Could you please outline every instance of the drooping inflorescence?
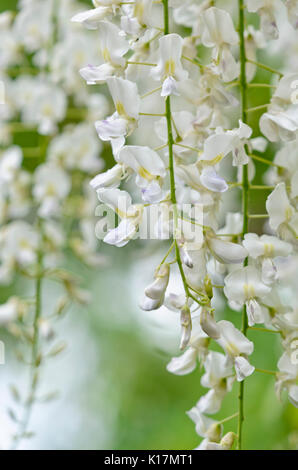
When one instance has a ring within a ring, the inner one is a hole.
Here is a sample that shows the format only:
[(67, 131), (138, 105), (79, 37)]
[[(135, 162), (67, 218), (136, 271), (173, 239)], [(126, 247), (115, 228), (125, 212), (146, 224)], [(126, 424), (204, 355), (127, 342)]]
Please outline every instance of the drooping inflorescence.
[[(92, 122), (104, 116), (110, 105), (103, 94), (89, 94), (77, 71), (87, 61), (96, 60), (96, 48), (92, 36), (70, 22), (71, 17), (82, 8), (82, 4), (74, 0), (21, 0), (16, 11), (6, 11), (0, 15), (0, 83), (1, 87), (0, 114), (0, 286), (14, 286), (15, 292), (0, 307), (0, 327), (6, 329), (14, 338), (14, 344), (23, 367), (30, 371), (25, 389), (16, 379), (11, 387), (13, 405), (9, 407), (9, 414), (12, 419), (13, 448), (18, 447), (22, 440), (31, 436), (31, 415), (35, 401), (45, 401), (53, 396), (52, 389), (42, 396), (39, 388), (42, 368), (47, 358), (57, 356), (65, 347), (64, 341), (60, 341), (57, 323), (74, 301), (85, 305), (90, 294), (81, 288), (77, 276), (65, 269), (64, 255), (66, 250), (91, 267), (103, 265), (104, 259), (97, 251), (93, 214), (97, 200), (87, 182), (105, 166), (101, 155), (102, 145), (98, 139)], [(57, 296), (52, 305), (44, 305), (44, 287), (49, 281), (61, 286), (57, 290)], [(15, 281), (21, 277), (26, 288), (25, 292), (18, 292)]]
[[(285, 389), (292, 404), (298, 406), (298, 369), (297, 352), (298, 322), (293, 273), (297, 273), (297, 220), (298, 170), (297, 157), (298, 109), (296, 92), (298, 77), (289, 57), (285, 56), (281, 71), (257, 61), (258, 49), (264, 49), (268, 42), (279, 37), (278, 15), (286, 16), (284, 22), (296, 41), (298, 4), (297, 0), (279, 1), (227, 1), (218, 6), (216, 1), (134, 0), (129, 1), (93, 0), (94, 9), (79, 13), (72, 20), (98, 31), (95, 36), (100, 50), (98, 61), (81, 69), (81, 75), (88, 84), (106, 84), (114, 104), (114, 114), (94, 123), (100, 140), (111, 143), (115, 166), (90, 181), (100, 201), (117, 214), (120, 224), (110, 228), (103, 241), (121, 248), (143, 231), (149, 213), (157, 212), (153, 226), (154, 238), (169, 240), (170, 246), (161, 264), (155, 269), (154, 280), (145, 290), (141, 308), (149, 312), (164, 305), (181, 315), (181, 355), (172, 359), (168, 365), (170, 373), (182, 375), (192, 372), (199, 362), (205, 369), (200, 383), (209, 390), (188, 413), (203, 440), (198, 449), (231, 449), (236, 440), (238, 449), (242, 448), (242, 425), (244, 417), (244, 380), (256, 371), (271, 373), (275, 378), (277, 395)], [(255, 344), (247, 337), (250, 329), (279, 333), (283, 353), (277, 365), (278, 371), (261, 371), (250, 359)], [(233, 433), (223, 434), (223, 422), (211, 417), (220, 410), (223, 399), (237, 380), (240, 384), (238, 409), (231, 418), (238, 417), (238, 429)], [(217, 314), (216, 303), (218, 296), (223, 296), (231, 309), (242, 312), (242, 329)], [(270, 102), (249, 108), (252, 95), (257, 88), (272, 91)], [(264, 214), (253, 214), (250, 207), (250, 195), (256, 192), (264, 201)], [(170, 292), (168, 286), (170, 276), (176, 269), (180, 273), (181, 291)], [(278, 142), (273, 162), (264, 155), (270, 142)], [(229, 211), (231, 197), (237, 201), (242, 194), (242, 209), (237, 212)], [(263, 177), (256, 174), (256, 161), (268, 165), (269, 170)], [(248, 20), (248, 13), (256, 13), (261, 19), (257, 30)], [(250, 125), (254, 112), (262, 113), (255, 133)], [(258, 69), (267, 76), (265, 83), (254, 80)], [(128, 180), (131, 194), (123, 188)], [(258, 221), (256, 234), (251, 230)]]

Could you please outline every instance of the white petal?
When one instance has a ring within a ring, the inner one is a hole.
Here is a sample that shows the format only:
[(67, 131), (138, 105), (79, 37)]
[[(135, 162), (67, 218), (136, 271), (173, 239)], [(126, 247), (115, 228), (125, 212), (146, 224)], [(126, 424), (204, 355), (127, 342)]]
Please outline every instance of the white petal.
[(294, 385), (290, 385), (289, 390), (289, 400), (297, 409), (298, 407), (298, 385), (292, 384)]
[(235, 368), (237, 377), (237, 381), (240, 382), (242, 381), (253, 373), (255, 369), (255, 367), (250, 364), (248, 360), (241, 356), (235, 358)]
[(221, 335), (220, 339), (216, 341), (221, 345), (228, 355), (232, 357), (236, 357), (242, 354), (250, 355), (254, 349), (254, 344), (244, 336), (242, 332), (237, 329), (230, 321), (222, 320), (217, 323), (220, 329)]
[(108, 119), (100, 121), (95, 122), (95, 127), (98, 134), (101, 140), (106, 141), (126, 135), (127, 129), (127, 120), (120, 118), (119, 119), (113, 118), (108, 118)]
[(169, 276), (170, 272), (168, 264), (164, 264), (156, 274), (155, 276), (156, 278), (154, 282), (149, 286), (145, 289), (145, 295), (150, 298), (153, 299), (159, 299), (164, 296), (169, 280)]
[(114, 245), (118, 247), (122, 247), (126, 245), (136, 233), (136, 227), (132, 222), (127, 219), (123, 219), (120, 223), (117, 228), (114, 229), (108, 232), (104, 239), (104, 242), (108, 244)]
[(128, 211), (132, 204), (132, 200), (130, 195), (128, 192), (120, 190), (116, 188), (107, 188), (109, 189), (98, 190), (98, 197), (101, 202), (105, 204), (116, 212), (122, 217), (126, 217)]
[(162, 97), (166, 97), (172, 95), (179, 95), (177, 84), (176, 80), (172, 77), (170, 76), (165, 79), (162, 85), (161, 95)]
[(207, 394), (201, 397), (196, 406), (197, 406), (199, 410), (203, 413), (210, 414), (214, 414), (218, 412), (220, 410), (223, 398), (224, 398), (223, 394), (216, 393), (216, 391), (212, 389), (207, 393)]
[(246, 310), (248, 318), (248, 322), (249, 326), (253, 326), (255, 324), (264, 323), (264, 317), (263, 313), (262, 308), (258, 302), (254, 299), (250, 299), (250, 300), (246, 302)]
[(290, 220), (294, 212), (294, 210), (289, 201), (286, 190), (285, 183), (283, 182), (278, 184), (272, 193), (268, 197), (266, 203), (266, 208), (269, 215), (269, 222), (270, 226), (273, 230), (277, 230), (281, 224)]
[(202, 42), (204, 46), (209, 47), (226, 43), (227, 44), (238, 44), (238, 36), (235, 30), (233, 22), (231, 17), (229, 13), (224, 10), (215, 7), (211, 7), (203, 12), (203, 15), (202, 15), (204, 27), (202, 37)]
[(112, 77), (107, 79), (107, 83), (114, 103), (118, 113), (119, 113), (119, 107), (123, 108), (125, 115), (133, 119), (138, 119), (140, 106), (141, 101), (138, 92), (137, 84), (131, 81), (116, 77)]
[(236, 264), (241, 264), (248, 255), (247, 249), (241, 245), (217, 238), (213, 236), (208, 236), (208, 233), (206, 240), (211, 251), (215, 258), (220, 262), (226, 264), (230, 264), (231, 263)]
[(262, 281), (266, 284), (271, 284), (277, 280), (277, 270), (275, 265), (273, 261), (269, 258), (265, 258), (262, 263)]
[(161, 306), (160, 299), (152, 299), (148, 297), (144, 296), (144, 297), (141, 303), (140, 304), (140, 308), (145, 311), (152, 311), (157, 309)]
[(103, 64), (99, 66), (88, 65), (88, 66), (81, 69), (80, 70), (80, 74), (84, 80), (86, 80), (87, 84), (90, 85), (100, 84), (105, 83), (106, 79), (114, 75), (115, 68), (109, 64)]
[(88, 29), (97, 29), (100, 21), (109, 13), (110, 9), (111, 8), (99, 6), (100, 7), (82, 12), (79, 13), (72, 17), (71, 21), (81, 23), (85, 25)]
[(201, 174), (200, 178), (202, 185), (206, 187), (208, 189), (215, 192), (224, 192), (228, 190), (228, 185), (224, 179), (217, 174), (213, 167), (208, 167), (204, 168)]
[(123, 172), (123, 169), (121, 165), (117, 164), (112, 168), (107, 171), (108, 172), (101, 173), (94, 177), (90, 182), (91, 187), (96, 190), (108, 188), (106, 187), (115, 187), (119, 186)]
[(200, 316), (200, 324), (203, 331), (211, 338), (215, 339), (219, 339), (220, 335), (220, 330), (215, 320), (211, 315), (206, 309), (202, 308), (202, 310)]
[(196, 367), (197, 363), (197, 359), (198, 353), (196, 349), (190, 346), (181, 356), (173, 358), (172, 359), (167, 366), (167, 370), (172, 373), (176, 375), (185, 375), (191, 373)]

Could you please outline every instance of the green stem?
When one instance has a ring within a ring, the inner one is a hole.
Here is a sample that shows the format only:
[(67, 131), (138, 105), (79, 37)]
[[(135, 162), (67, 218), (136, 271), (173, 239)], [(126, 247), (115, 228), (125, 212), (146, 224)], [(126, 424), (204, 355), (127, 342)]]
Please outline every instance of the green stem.
[[(239, 29), (240, 45), (240, 82), (241, 104), (241, 116), (243, 123), (247, 123), (247, 92), (246, 69), (246, 64), (245, 39), (244, 35), (245, 31), (244, 22), (245, 24), (244, 11), (244, 0), (238, 0)], [(248, 165), (243, 165), (242, 178), (242, 195), (243, 217), (243, 237), (248, 231), (248, 208), (249, 188), (248, 169)], [(243, 380), (239, 385), (238, 405), (239, 409), (238, 422), (238, 450), (242, 450), (242, 438), (244, 415), (244, 389), (245, 385)], [(246, 336), (248, 325), (246, 309), (244, 305), (242, 315), (242, 333)], [(247, 267), (247, 257), (243, 265)]]
[(235, 413), (232, 415), (221, 420), (216, 423), (218, 424), (223, 424), (233, 419), (238, 416), (239, 416), (239, 412), (238, 412), (236, 413)]
[(197, 148), (185, 145), (178, 143), (174, 143), (174, 145), (179, 146), (179, 147), (187, 149), (200, 154), (201, 152), (202, 154), (202, 150), (201, 150)]
[(249, 214), (248, 217), (250, 219), (264, 219), (269, 217), (269, 214)]
[(135, 65), (146, 66), (155, 67), (158, 65), (155, 63), (151, 63), (141, 62), (131, 61), (127, 61), (127, 64), (130, 65)]
[(246, 87), (251, 88), (272, 88), (276, 89), (276, 85), (273, 85), (265, 83), (250, 83), (246, 85), (248, 86)]
[(249, 330), (256, 331), (272, 333), (282, 334), (283, 333), (279, 330), (272, 330), (267, 328), (257, 327), (249, 327)]
[(256, 61), (248, 59), (246, 59), (246, 62), (248, 62), (257, 66), (258, 67), (271, 73), (279, 75), (281, 77), (283, 77), (283, 74), (275, 69), (272, 68), (266, 65)]
[(274, 190), (276, 186), (262, 185), (250, 185), (250, 189), (253, 190)]
[(249, 157), (255, 160), (270, 166), (273, 166), (278, 168), (282, 168), (281, 166), (271, 161), (257, 155), (249, 154)]
[[(171, 106), (171, 100), (169, 95), (165, 101), (165, 113), (167, 125), (168, 144), (169, 156), (170, 187), (170, 196), (173, 207), (174, 229), (174, 239), (176, 259), (183, 284), (185, 292), (187, 298), (192, 297), (190, 293), (186, 278), (183, 267), (178, 244), (177, 239), (178, 217), (176, 194), (175, 183), (174, 160), (174, 156), (173, 147), (174, 143), (172, 123)], [(164, 22), (164, 35), (169, 34), (169, 13), (168, 0), (163, 0)]]
[(146, 113), (142, 112), (138, 114), (141, 116), (148, 116), (159, 117), (163, 117), (166, 115), (159, 113)]
[(270, 104), (268, 103), (266, 104), (264, 104), (249, 108), (245, 111), (248, 113), (258, 111), (264, 109), (266, 109)]
[(39, 250), (38, 255), (37, 271), (35, 281), (35, 307), (33, 323), (33, 333), (31, 355), (31, 373), (29, 393), (25, 405), (25, 410), (23, 418), (21, 422), (19, 431), (15, 438), (13, 450), (17, 449), (20, 443), (25, 436), (27, 431), (31, 416), (39, 377), (38, 374), (38, 370), (41, 360), (39, 353), (39, 321), (42, 310), (42, 291), (43, 269), (43, 255), (41, 250)]
[(261, 373), (265, 374), (270, 375), (276, 376), (277, 372), (268, 370), (267, 369), (263, 369), (255, 368), (255, 371)]
[(188, 61), (193, 64), (202, 69), (205, 68), (204, 65), (203, 65), (195, 58), (193, 58), (193, 59), (186, 56), (182, 55), (182, 58)]
[(158, 87), (154, 89), (149, 91), (143, 95), (142, 94), (141, 99), (143, 99), (149, 96), (162, 89), (161, 85), (160, 87)]

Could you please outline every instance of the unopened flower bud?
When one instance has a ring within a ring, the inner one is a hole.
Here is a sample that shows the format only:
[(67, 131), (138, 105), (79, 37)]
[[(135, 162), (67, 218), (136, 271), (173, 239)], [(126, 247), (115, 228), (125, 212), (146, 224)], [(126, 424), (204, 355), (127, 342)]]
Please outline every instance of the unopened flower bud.
[(214, 442), (219, 442), (221, 438), (222, 432), (222, 425), (218, 423), (214, 423), (209, 429), (207, 433), (207, 438)]
[(39, 330), (41, 335), (44, 339), (49, 340), (53, 338), (54, 336), (54, 331), (50, 323), (47, 319), (40, 319), (39, 324)]
[(212, 282), (209, 276), (207, 275), (206, 274), (204, 281), (204, 285), (205, 291), (210, 300), (211, 299), (213, 298), (213, 293)]
[(221, 439), (220, 444), (222, 446), (223, 450), (230, 450), (232, 447), (234, 443), (236, 438), (236, 434), (233, 432), (229, 432)]
[(220, 335), (220, 330), (214, 318), (211, 314), (208, 308), (203, 307), (201, 313), (200, 320), (200, 324), (203, 331), (211, 338), (215, 339), (219, 339)]
[(180, 249), (180, 253), (183, 264), (184, 264), (189, 268), (193, 268), (193, 262), (187, 250), (184, 245), (181, 245)]
[(150, 298), (154, 300), (156, 300), (160, 299), (164, 296), (167, 285), (168, 287), (170, 269), (168, 264), (163, 264), (160, 268), (155, 274), (155, 281), (145, 289), (145, 295)]
[(182, 331), (181, 337), (180, 348), (182, 351), (187, 346), (190, 340), (191, 336), (192, 326), (190, 309), (189, 309), (188, 305), (186, 305), (182, 308), (181, 312), (180, 323), (181, 323)]

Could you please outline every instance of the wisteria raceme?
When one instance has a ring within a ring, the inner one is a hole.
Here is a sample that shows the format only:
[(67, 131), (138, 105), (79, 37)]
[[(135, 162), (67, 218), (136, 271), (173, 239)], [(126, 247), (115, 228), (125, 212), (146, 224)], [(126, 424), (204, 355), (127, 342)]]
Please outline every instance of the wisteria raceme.
[[(80, 288), (77, 277), (65, 270), (63, 258), (66, 248), (82, 261), (92, 267), (102, 265), (105, 261), (103, 256), (97, 252), (93, 213), (96, 206), (96, 198), (89, 184), (90, 179), (105, 166), (100, 156), (102, 147), (93, 125), (94, 119), (101, 119), (110, 107), (107, 100), (103, 94), (89, 94), (77, 71), (86, 62), (96, 59), (96, 47), (92, 37), (70, 22), (71, 17), (82, 8), (82, 4), (73, 0), (29, 0), (21, 0), (17, 11), (0, 14), (1, 33), (0, 78), (5, 90), (4, 102), (0, 108), (0, 284), (6, 286), (11, 285), (17, 276), (22, 276), (34, 286), (34, 294), (29, 298), (16, 295), (11, 296), (0, 307), (0, 325), (14, 336), (20, 347), (19, 355), (23, 364), (30, 365), (30, 382), (27, 390), (21, 390), (18, 383), (11, 387), (15, 408), (8, 411), (12, 421), (13, 440), (11, 446), (16, 449), (24, 438), (30, 437), (30, 416), (39, 391), (41, 369), (47, 357), (54, 357), (64, 349), (64, 343), (59, 340), (55, 323), (74, 301), (83, 304), (88, 301), (89, 293)], [(43, 286), (49, 280), (62, 285), (62, 292), (55, 301), (53, 311), (43, 305)], [(31, 148), (28, 142), (35, 142)]]
[[(295, 301), (295, 281), (288, 266), (297, 267), (298, 216), (297, 211), (298, 166), (296, 153), (298, 132), (298, 108), (295, 90), (298, 84), (298, 76), (285, 59), (282, 72), (257, 61), (258, 51), (279, 37), (278, 15), (287, 13), (288, 27), (296, 38), (298, 4), (296, 0), (281, 1), (251, 0), (226, 1), (222, 10), (212, 0), (179, 2), (168, 0), (136, 0), (129, 2), (93, 0), (94, 8), (80, 13), (72, 19), (91, 29), (97, 29), (101, 55), (95, 63), (82, 68), (80, 72), (88, 84), (106, 83), (114, 103), (114, 114), (94, 123), (99, 137), (104, 142), (110, 142), (116, 165), (90, 181), (100, 200), (120, 216), (120, 224), (105, 235), (105, 241), (118, 247), (126, 245), (142, 228), (147, 209), (157, 205), (160, 215), (155, 222), (155, 231), (160, 239), (165, 238), (165, 225), (169, 230), (170, 248), (155, 271), (153, 283), (146, 287), (141, 308), (148, 311), (164, 306), (181, 314), (181, 355), (172, 359), (167, 368), (173, 374), (184, 375), (193, 371), (199, 362), (205, 369), (200, 383), (209, 390), (188, 413), (203, 440), (198, 449), (221, 450), (242, 447), (242, 426), (244, 418), (244, 381), (253, 374), (268, 372), (275, 377), (277, 394), (287, 391), (289, 400), (296, 407), (298, 400), (298, 366), (293, 345), (298, 336), (297, 309)], [(279, 333), (283, 350), (276, 372), (259, 369), (250, 358), (255, 344), (248, 338), (250, 329)], [(238, 408), (230, 419), (238, 417), (238, 429), (224, 435), (223, 422), (209, 417), (220, 411), (222, 400), (238, 380), (240, 389)], [(225, 297), (231, 309), (238, 311), (242, 319), (242, 329), (219, 315), (216, 308), (218, 295)], [(249, 108), (252, 93), (258, 86), (272, 90), (271, 103)], [(252, 214), (250, 207), (250, 194), (255, 191), (264, 198), (264, 214)], [(242, 209), (231, 214), (226, 195), (230, 193), (236, 197), (239, 190), (242, 194)], [(263, 185), (253, 183), (256, 176), (254, 160), (269, 166)], [(178, 270), (181, 281), (181, 292), (169, 292), (168, 280)], [(262, 155), (268, 147), (268, 141), (277, 143), (274, 162)], [(250, 126), (251, 115), (258, 110), (262, 112), (256, 132)], [(191, 237), (194, 225), (201, 227), (202, 239), (197, 245)], [(258, 70), (263, 70), (269, 80), (265, 84), (253, 81)], [(248, 23), (249, 12), (260, 16), (259, 29)], [(133, 197), (122, 189), (128, 179), (134, 181)], [(283, 293), (286, 285), (293, 290), (286, 303)], [(252, 232), (253, 222), (258, 222), (258, 233)], [(198, 206), (202, 209), (199, 218), (193, 209)], [(221, 347), (222, 353), (213, 349), (215, 342)]]

